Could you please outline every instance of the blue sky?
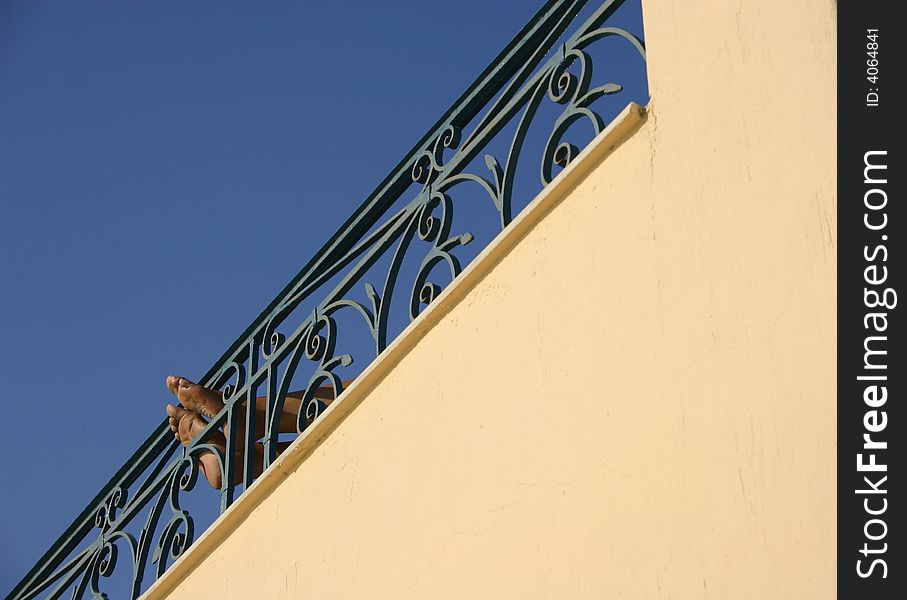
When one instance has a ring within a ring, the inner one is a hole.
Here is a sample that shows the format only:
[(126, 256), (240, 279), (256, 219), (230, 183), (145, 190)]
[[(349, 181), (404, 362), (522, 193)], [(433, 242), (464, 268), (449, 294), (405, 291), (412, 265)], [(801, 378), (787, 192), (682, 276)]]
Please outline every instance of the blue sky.
[(4, 384), (5, 423), (0, 449), (4, 460), (0, 509), (0, 592), (8, 592), (164, 416), (164, 377), (173, 371), (194, 378), (203, 373), (536, 11), (542, 2), (467, 0), (452, 2), (171, 2), (0, 2), (0, 333), (0, 377)]

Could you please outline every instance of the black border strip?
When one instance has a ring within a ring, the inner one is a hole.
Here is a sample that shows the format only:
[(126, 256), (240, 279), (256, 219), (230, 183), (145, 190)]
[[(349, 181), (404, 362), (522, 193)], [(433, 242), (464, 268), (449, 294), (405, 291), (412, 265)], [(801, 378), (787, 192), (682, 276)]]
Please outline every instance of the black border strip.
[(901, 349), (905, 335), (899, 293), (905, 290), (904, 235), (902, 151), (900, 137), (895, 130), (897, 111), (903, 110), (900, 55), (903, 57), (902, 34), (894, 13), (895, 2), (845, 0), (838, 3), (838, 118), (838, 404), (837, 579), (839, 598), (882, 599), (905, 597), (903, 497), (893, 489), (904, 489), (904, 471), (901, 465), (904, 412), (903, 407), (907, 369)]

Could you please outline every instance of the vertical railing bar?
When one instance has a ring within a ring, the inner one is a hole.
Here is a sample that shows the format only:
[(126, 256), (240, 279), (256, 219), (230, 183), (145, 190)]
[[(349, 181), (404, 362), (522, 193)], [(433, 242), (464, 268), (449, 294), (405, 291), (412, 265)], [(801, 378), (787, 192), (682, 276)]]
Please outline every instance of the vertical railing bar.
[(224, 468), (223, 479), (221, 489), (221, 500), (220, 513), (224, 512), (232, 503), (234, 499), (235, 489), (235, 454), (237, 425), (236, 420), (236, 409), (237, 403), (231, 403), (228, 407), (225, 429), (225, 455), (223, 458)]
[(255, 437), (256, 415), (255, 399), (253, 395), (254, 386), (250, 386), (248, 391), (245, 394), (246, 398), (245, 433), (243, 442), (245, 443), (243, 466), (243, 478), (244, 490), (251, 486), (254, 476), (255, 447), (256, 441)]

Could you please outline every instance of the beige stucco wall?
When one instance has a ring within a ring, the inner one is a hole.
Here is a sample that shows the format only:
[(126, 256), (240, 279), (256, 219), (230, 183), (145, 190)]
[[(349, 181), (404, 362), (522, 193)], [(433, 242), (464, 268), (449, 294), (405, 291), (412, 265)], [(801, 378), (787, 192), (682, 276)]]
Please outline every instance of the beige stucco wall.
[(327, 419), (328, 438), (287, 454), (148, 595), (175, 599), (322, 598), (830, 598), (835, 590), (835, 9), (832, 0), (711, 1), (644, 0), (652, 102), (647, 120), (611, 156), (591, 158), (591, 174), (544, 197), (524, 235), (492, 251), (426, 323), (412, 328), (387, 363), (348, 391), (348, 410)]

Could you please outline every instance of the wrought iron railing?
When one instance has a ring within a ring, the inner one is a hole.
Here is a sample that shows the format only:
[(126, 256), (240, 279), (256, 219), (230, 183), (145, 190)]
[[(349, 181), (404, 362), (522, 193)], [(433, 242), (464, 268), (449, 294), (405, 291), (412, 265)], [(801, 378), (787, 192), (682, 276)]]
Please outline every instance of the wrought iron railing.
[[(200, 380), (203, 385), (223, 392), (225, 406), (187, 447), (176, 443), (166, 421), (159, 425), (10, 594), (11, 599), (63, 596), (103, 598), (113, 593), (107, 584), (120, 572), (119, 596), (136, 597), (193, 543), (195, 522), (182, 502), (198, 480), (200, 454), (214, 453), (221, 471), (220, 508), (221, 512), (276, 458), (282, 435), (277, 426), (289, 391), (302, 390), (296, 433), (310, 427), (330, 400), (322, 397), (325, 386), (335, 398), (357, 371), (381, 353), (396, 334), (438, 296), (442, 282), (451, 282), (470, 255), (466, 247), (481, 233), (491, 236), (507, 226), (513, 215), (577, 155), (579, 143), (574, 134), (589, 142), (628, 101), (647, 98), (642, 36), (630, 33), (623, 21), (632, 21), (641, 30), (639, 12), (618, 13), (624, 1), (561, 0), (548, 2), (247, 329)], [(612, 73), (627, 81), (593, 81), (593, 63), (600, 53), (608, 59)], [(256, 423), (256, 410), (246, 410), (257, 397), (264, 397), (263, 423)], [(542, 158), (540, 163), (518, 162), (529, 151)], [(471, 212), (478, 215), (468, 231), (459, 229)], [(226, 449), (211, 443), (212, 437), (226, 435)], [(573, 21), (582, 23), (569, 35), (565, 33)], [(257, 428), (263, 437), (244, 434)]]

